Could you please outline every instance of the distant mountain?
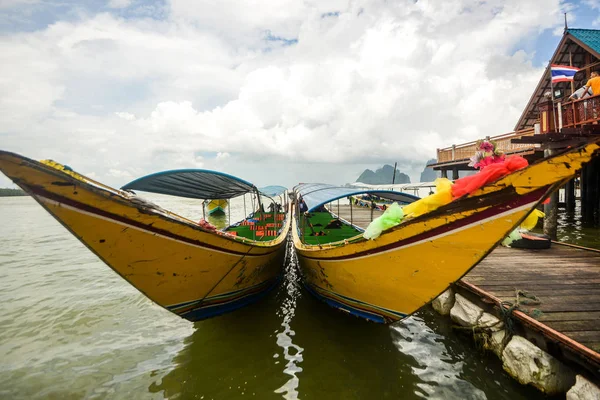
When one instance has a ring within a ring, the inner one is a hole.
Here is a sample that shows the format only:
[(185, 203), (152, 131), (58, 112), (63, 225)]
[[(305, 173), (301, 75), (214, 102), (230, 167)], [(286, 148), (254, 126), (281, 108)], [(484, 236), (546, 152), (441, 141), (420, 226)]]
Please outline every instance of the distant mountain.
[(28, 196), (28, 194), (22, 190), (20, 189), (0, 188), (0, 197), (24, 196)]
[(429, 165), (437, 162), (437, 159), (431, 159), (427, 161), (426, 166), (420, 176), (420, 182), (432, 182), (436, 179), (442, 175), (439, 171), (435, 171), (431, 168), (426, 167)]
[[(377, 169), (374, 173), (371, 169), (367, 169), (358, 177), (357, 182), (360, 182), (368, 184), (391, 184), (394, 174), (394, 167), (386, 164), (381, 168)], [(410, 183), (410, 177), (396, 169), (395, 179), (394, 183), (398, 184), (401, 183)]]

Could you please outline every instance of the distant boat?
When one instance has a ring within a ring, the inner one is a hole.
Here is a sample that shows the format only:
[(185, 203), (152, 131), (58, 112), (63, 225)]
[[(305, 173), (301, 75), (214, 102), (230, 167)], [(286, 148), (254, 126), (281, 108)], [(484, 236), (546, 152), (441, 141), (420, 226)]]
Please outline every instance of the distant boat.
[(225, 215), (225, 210), (228, 206), (228, 201), (224, 199), (214, 199), (212, 200), (206, 200), (206, 205), (208, 214), (217, 216), (220, 215)]
[(255, 301), (276, 285), (281, 277), (286, 238), (291, 221), (286, 212), (265, 213), (254, 212), (238, 223), (219, 231), (206, 221), (195, 222), (168, 211), (137, 196), (130, 190), (138, 190), (190, 198), (229, 199), (250, 194), (260, 202), (261, 196), (280, 197), (283, 202), (286, 189), (282, 187), (269, 187), (267, 192), (263, 192), (250, 183), (229, 175), (209, 170), (186, 170), (166, 171), (140, 178), (126, 185), (120, 190), (111, 188), (75, 172), (68, 167), (52, 161), (38, 162), (13, 153), (0, 151), (0, 170), (31, 196), (77, 238), (111, 268), (151, 300), (170, 311), (190, 321), (201, 320), (233, 310)]
[[(600, 137), (513, 172), (433, 210), (413, 218), (407, 217), (399, 224), (386, 230), (375, 240), (366, 240), (359, 229), (334, 217), (330, 210), (323, 209), (324, 205), (338, 199), (357, 195), (360, 189), (335, 187), (321, 184), (301, 184), (294, 188), (294, 196), (304, 202), (295, 208), (292, 231), (294, 244), (299, 258), (304, 286), (314, 295), (332, 306), (354, 315), (381, 323), (390, 323), (408, 316), (435, 298), (476, 265), (522, 222), (533, 209), (551, 193), (563, 186), (600, 148)], [(387, 193), (362, 189), (366, 193), (398, 201), (398, 192)]]

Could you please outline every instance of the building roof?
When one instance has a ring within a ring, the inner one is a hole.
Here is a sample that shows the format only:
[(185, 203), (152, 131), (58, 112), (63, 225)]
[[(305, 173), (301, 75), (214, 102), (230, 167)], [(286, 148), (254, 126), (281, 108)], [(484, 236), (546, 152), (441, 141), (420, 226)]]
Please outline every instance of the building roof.
[(567, 32), (573, 36), (581, 41), (582, 43), (586, 45), (592, 50), (599, 54), (600, 54), (600, 30), (586, 29), (567, 29)]
[[(597, 69), (600, 58), (600, 30), (584, 29), (566, 29), (562, 38), (556, 49), (537, 86), (515, 127), (515, 131), (533, 127), (538, 117), (538, 104), (544, 100), (544, 94), (551, 90), (549, 64), (570, 65), (580, 68), (584, 68), (593, 64), (593, 69)], [(587, 78), (585, 71), (581, 71), (575, 75), (575, 86), (580, 88)], [(557, 84), (557, 87), (565, 90), (565, 95), (570, 94), (571, 85), (567, 82)]]

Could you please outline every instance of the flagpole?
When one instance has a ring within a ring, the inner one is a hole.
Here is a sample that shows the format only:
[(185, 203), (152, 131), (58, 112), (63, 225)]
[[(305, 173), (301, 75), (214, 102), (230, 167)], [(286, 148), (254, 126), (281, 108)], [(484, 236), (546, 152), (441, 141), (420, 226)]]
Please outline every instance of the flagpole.
[(549, 64), (550, 79), (551, 89), (551, 98), (553, 110), (554, 124), (554, 129), (555, 133), (557, 129), (557, 123), (556, 112), (554, 106), (554, 93), (552, 75), (552, 65), (550, 62)]

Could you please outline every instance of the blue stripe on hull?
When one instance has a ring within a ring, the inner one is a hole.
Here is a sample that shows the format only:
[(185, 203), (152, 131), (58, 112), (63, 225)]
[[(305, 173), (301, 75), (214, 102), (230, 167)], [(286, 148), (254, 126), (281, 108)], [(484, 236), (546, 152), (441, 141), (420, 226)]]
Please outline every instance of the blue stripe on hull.
[(255, 302), (265, 296), (273, 289), (278, 286), (278, 285), (281, 280), (280, 276), (263, 290), (225, 303), (203, 307), (197, 308), (180, 315), (181, 317), (193, 322), (213, 317), (233, 311)]
[(373, 322), (385, 324), (386, 320), (382, 316), (363, 310), (348, 306), (348, 305), (327, 297), (323, 296), (313, 289), (307, 284), (303, 282), (303, 286), (314, 296), (318, 299), (324, 302), (330, 306), (339, 309), (348, 313), (355, 316), (366, 319)]

